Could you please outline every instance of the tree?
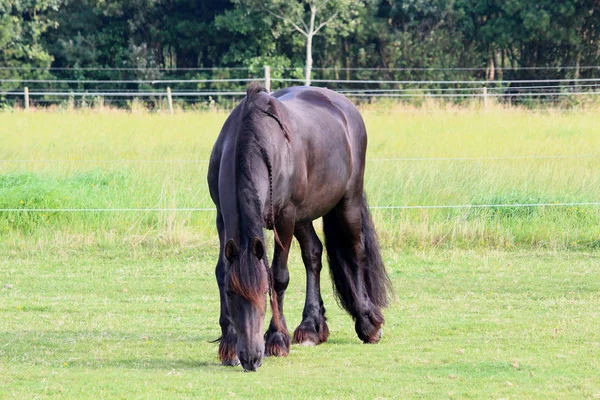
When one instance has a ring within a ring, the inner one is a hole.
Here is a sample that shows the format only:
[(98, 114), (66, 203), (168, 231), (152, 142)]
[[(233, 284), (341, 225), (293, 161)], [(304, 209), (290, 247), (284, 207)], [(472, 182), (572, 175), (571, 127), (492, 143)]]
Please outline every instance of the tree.
[(299, 1), (279, 0), (260, 1), (256, 0), (246, 1), (236, 0), (238, 6), (244, 6), (263, 12), (275, 22), (280, 21), (284, 27), (288, 27), (304, 36), (306, 52), (305, 65), (305, 84), (309, 86), (311, 82), (312, 64), (313, 38), (321, 32), (326, 27), (340, 35), (344, 36), (351, 32), (359, 22), (359, 10), (365, 5), (366, 1), (352, 0), (303, 0)]
[[(380, 43), (379, 58), (383, 67), (388, 69), (387, 78), (398, 80), (463, 80), (467, 77), (464, 71), (444, 69), (450, 67), (479, 67), (483, 66), (477, 43), (478, 37), (472, 34), (472, 24), (466, 23), (463, 11), (455, 0), (387, 0), (380, 2), (377, 15), (385, 21), (385, 25), (377, 34)], [(469, 71), (469, 77), (474, 77), (476, 71)], [(406, 70), (394, 71), (393, 68), (403, 68)]]
[[(589, 67), (600, 63), (600, 0), (238, 0), (0, 0), (0, 68), (0, 78), (59, 78), (79, 81), (75, 83), (53, 83), (55, 89), (94, 89), (97, 85), (83, 80), (120, 80), (115, 89), (139, 90), (144, 84), (133, 80), (154, 80), (162, 78), (201, 79), (214, 77), (247, 79), (258, 75), (264, 65), (270, 65), (272, 76), (303, 79), (308, 86), (314, 76), (313, 63), (329, 68), (319, 71), (318, 76), (326, 79), (447, 80), (481, 79), (516, 80), (520, 79), (591, 78), (598, 76), (598, 70)], [(196, 83), (196, 88), (240, 89), (243, 84), (236, 82)], [(22, 86), (17, 82), (5, 82), (2, 88), (11, 90)], [(521, 69), (517, 67), (545, 67), (541, 69)], [(51, 66), (63, 69), (46, 70)]]
[[(20, 70), (0, 70), (0, 78), (28, 78), (44, 76), (44, 72), (35, 69), (49, 67), (53, 59), (41, 41), (41, 37), (46, 30), (56, 27), (56, 21), (48, 17), (48, 13), (52, 10), (58, 10), (62, 0), (0, 0), (0, 66), (10, 68), (16, 68)], [(17, 87), (18, 83), (3, 85), (3, 89), (11, 89)]]

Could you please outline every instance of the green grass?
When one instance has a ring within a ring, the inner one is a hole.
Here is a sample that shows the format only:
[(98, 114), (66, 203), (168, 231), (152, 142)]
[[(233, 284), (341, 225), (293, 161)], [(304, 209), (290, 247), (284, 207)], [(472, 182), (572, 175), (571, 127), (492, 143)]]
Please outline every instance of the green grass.
[[(92, 251), (58, 255), (43, 252), (6, 254), (0, 260), (0, 314), (0, 398), (64, 397), (71, 398), (221, 398), (225, 397), (268, 398), (597, 398), (600, 394), (600, 312), (600, 257), (588, 253), (427, 251), (423, 252), (384, 252), (397, 295), (387, 311), (383, 340), (377, 345), (362, 345), (355, 336), (351, 320), (334, 302), (328, 278), (324, 287), (324, 300), (328, 309), (331, 340), (315, 348), (293, 346), (288, 358), (266, 360), (257, 374), (242, 373), (240, 368), (220, 367), (216, 355), (217, 345), (208, 342), (218, 336), (218, 294), (212, 273), (217, 250), (209, 247), (201, 251), (187, 251), (175, 256), (166, 252), (128, 256), (113, 252)], [(291, 259), (291, 283), (286, 300), (286, 317), (291, 330), (299, 323), (304, 299), (304, 271), (296, 248)]]
[[(536, 155), (600, 155), (600, 140), (597, 113), (593, 111), (531, 113), (518, 110), (494, 109), (488, 112), (458, 110), (425, 112), (394, 110), (384, 112), (364, 111), (370, 137), (365, 185), (370, 203), (374, 206), (594, 202), (600, 200), (600, 158), (411, 161), (385, 160), (400, 157), (470, 157)], [(0, 208), (93, 208), (212, 207), (206, 184), (207, 163), (194, 161), (208, 159), (212, 145), (227, 113), (184, 113), (173, 116), (108, 112), (78, 112), (0, 113), (3, 143), (0, 152), (0, 164)], [(414, 210), (374, 210), (375, 218), (383, 244), (393, 247), (496, 248), (510, 247), (558, 249), (593, 249), (600, 246), (600, 207), (583, 207)], [(127, 213), (0, 213), (0, 235), (12, 242), (30, 242), (32, 236), (59, 243), (67, 238), (77, 241), (83, 237), (100, 245), (124, 239), (132, 243), (182, 242), (183, 246), (215, 239), (213, 216), (211, 212)]]
[[(214, 341), (218, 334), (218, 295), (213, 273), (217, 252), (213, 212), (33, 213), (0, 212), (0, 398), (261, 398), (600, 398), (600, 257), (600, 207), (582, 207), (372, 211), (396, 294), (387, 311), (383, 339), (379, 345), (362, 345), (354, 334), (352, 321), (335, 303), (328, 278), (323, 286), (331, 333), (330, 341), (315, 348), (293, 347), (288, 358), (267, 360), (256, 375), (218, 366)], [(583, 154), (600, 155), (597, 112), (587, 111), (566, 113), (492, 109), (488, 112), (468, 111), (364, 110), (370, 136), (366, 184), (371, 206), (581, 202), (600, 201), (600, 158), (443, 161), (388, 161), (381, 158), (406, 157), (462, 157)], [(0, 163), (0, 208), (79, 208), (212, 207), (206, 186), (206, 163), (176, 161), (206, 160), (226, 113), (183, 113), (171, 116), (106, 111), (102, 112), (30, 112), (0, 113), (0, 159), (14, 161)], [(296, 245), (290, 260), (292, 280), (286, 300), (286, 317), (291, 330), (299, 324), (304, 298), (304, 274)]]

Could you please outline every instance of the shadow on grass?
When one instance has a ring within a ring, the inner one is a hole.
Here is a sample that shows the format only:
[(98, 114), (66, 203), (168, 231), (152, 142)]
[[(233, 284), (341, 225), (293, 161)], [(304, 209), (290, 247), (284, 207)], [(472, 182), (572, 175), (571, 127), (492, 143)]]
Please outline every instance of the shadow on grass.
[[(176, 334), (170, 334), (163, 332), (156, 333), (151, 330), (142, 330), (135, 332), (108, 330), (59, 330), (55, 331), (41, 330), (31, 330), (20, 329), (14, 330), (0, 331), (0, 343), (4, 342), (15, 341), (23, 342), (28, 341), (40, 341), (51, 342), (55, 344), (66, 343), (84, 343), (90, 341), (104, 340), (108, 343), (121, 342), (130, 342), (131, 344), (142, 343), (150, 338), (155, 342), (164, 343), (213, 343), (218, 334), (214, 333), (200, 334), (188, 334), (184, 333)], [(36, 306), (26, 306), (18, 310), (18, 312), (29, 311), (38, 311)], [(15, 311), (11, 308), (0, 308), (0, 311)]]
[(338, 336), (336, 337), (329, 337), (325, 343), (323, 345), (331, 344), (332, 345), (359, 345), (363, 343), (357, 338), (355, 337), (342, 337)]
[(146, 358), (131, 358), (127, 359), (109, 359), (101, 361), (85, 361), (85, 360), (69, 362), (67, 368), (76, 367), (97, 369), (112, 368), (143, 370), (163, 370), (167, 372), (174, 371), (204, 369), (202, 370), (233, 369), (222, 367), (216, 358), (212, 361), (188, 359)]

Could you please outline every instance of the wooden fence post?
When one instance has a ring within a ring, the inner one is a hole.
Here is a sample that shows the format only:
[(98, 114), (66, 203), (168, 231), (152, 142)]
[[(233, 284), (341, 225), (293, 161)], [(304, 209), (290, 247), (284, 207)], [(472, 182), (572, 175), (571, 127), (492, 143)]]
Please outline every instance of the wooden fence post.
[(172, 115), (174, 114), (172, 97), (171, 88), (169, 87), (167, 87), (167, 97), (169, 109), (170, 114)]
[(24, 90), (24, 104), (25, 110), (29, 110), (29, 91), (28, 87), (25, 87)]
[(264, 66), (265, 82), (265, 87), (268, 93), (272, 92), (271, 91), (271, 83), (270, 66)]
[(487, 90), (487, 86), (484, 86), (483, 89), (483, 108), (486, 109), (487, 109), (488, 105), (488, 99)]

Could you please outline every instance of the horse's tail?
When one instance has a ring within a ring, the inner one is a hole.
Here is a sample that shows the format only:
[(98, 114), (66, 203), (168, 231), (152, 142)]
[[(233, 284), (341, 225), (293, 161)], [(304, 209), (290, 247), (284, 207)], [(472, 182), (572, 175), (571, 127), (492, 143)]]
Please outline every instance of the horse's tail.
[(334, 210), (323, 218), (323, 225), (327, 252), (330, 268), (330, 272), (336, 296), (343, 308), (356, 318), (359, 312), (355, 304), (355, 300), (359, 294), (357, 290), (354, 275), (358, 268), (362, 269), (365, 291), (372, 304), (378, 308), (387, 306), (392, 287), (383, 263), (375, 230), (367, 204), (366, 197), (363, 193), (361, 204), (361, 242), (362, 256), (360, 260), (356, 260), (354, 249), (355, 244), (347, 233), (347, 225), (343, 222), (341, 214)]

